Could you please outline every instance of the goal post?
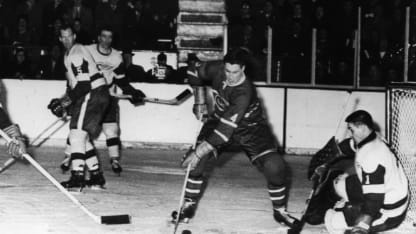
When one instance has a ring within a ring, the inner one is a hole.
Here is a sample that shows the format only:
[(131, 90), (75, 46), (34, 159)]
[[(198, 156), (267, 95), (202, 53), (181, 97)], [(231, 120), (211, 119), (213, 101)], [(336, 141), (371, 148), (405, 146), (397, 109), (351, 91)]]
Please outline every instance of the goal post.
[(406, 221), (416, 225), (416, 83), (391, 83), (387, 90), (387, 138), (391, 148), (401, 162), (409, 181), (410, 202), (407, 214)]

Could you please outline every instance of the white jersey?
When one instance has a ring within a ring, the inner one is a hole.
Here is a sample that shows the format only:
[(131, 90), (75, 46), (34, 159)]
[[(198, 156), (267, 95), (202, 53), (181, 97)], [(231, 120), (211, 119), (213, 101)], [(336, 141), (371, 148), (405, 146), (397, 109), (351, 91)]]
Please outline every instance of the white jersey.
[(111, 48), (111, 52), (107, 54), (100, 52), (97, 44), (93, 44), (86, 46), (86, 47), (89, 52), (94, 60), (100, 72), (102, 73), (106, 80), (108, 85), (114, 84), (114, 79), (121, 79), (125, 77), (125, 74), (123, 66), (121, 52), (115, 49)]
[[(374, 212), (381, 212), (381, 217), (374, 221), (373, 225), (378, 225), (384, 222), (388, 218), (397, 217), (405, 212), (408, 202), (408, 181), (403, 168), (395, 155), (381, 138), (374, 132), (359, 144), (355, 160), (355, 167), (358, 177), (361, 182), (364, 196), (368, 195), (370, 196), (379, 194), (380, 195), (384, 195), (383, 205), (379, 211), (373, 210), (372, 204), (366, 204), (365, 206)], [(372, 203), (373, 201), (368, 201)]]
[(85, 47), (79, 44), (75, 44), (64, 56), (64, 63), (66, 71), (66, 76), (68, 81), (68, 85), (70, 89), (74, 89), (78, 82), (86, 81), (91, 82), (91, 89), (93, 89), (106, 84), (105, 80), (103, 79), (96, 66), (93, 59), (90, 54), (85, 48)]

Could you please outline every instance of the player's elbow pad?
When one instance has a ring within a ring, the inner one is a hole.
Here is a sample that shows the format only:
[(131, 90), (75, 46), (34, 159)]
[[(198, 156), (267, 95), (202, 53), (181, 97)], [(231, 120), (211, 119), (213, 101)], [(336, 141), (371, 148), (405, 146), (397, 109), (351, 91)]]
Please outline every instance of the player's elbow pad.
[(74, 102), (79, 99), (86, 95), (86, 94), (90, 92), (91, 88), (90, 83), (89, 81), (80, 81), (82, 82), (78, 82), (74, 89), (70, 90), (68, 94), (68, 95), (72, 102)]

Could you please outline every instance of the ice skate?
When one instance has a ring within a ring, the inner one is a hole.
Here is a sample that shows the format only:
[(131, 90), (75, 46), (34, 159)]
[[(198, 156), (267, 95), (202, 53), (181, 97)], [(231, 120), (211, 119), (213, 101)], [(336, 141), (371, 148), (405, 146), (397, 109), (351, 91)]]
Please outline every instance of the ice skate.
[(273, 216), (276, 222), (287, 226), (291, 228), (295, 226), (294, 225), (297, 220), (297, 219), (289, 214), (285, 209), (286, 208), (275, 208), (274, 211)]
[(60, 167), (62, 171), (62, 173), (66, 173), (70, 168), (70, 157), (66, 155), (65, 156), (65, 157), (63, 161), (61, 162)]
[(81, 192), (83, 188), (84, 188), (86, 184), (83, 171), (71, 171), (71, 176), (69, 180), (67, 181), (61, 182), (61, 185), (67, 189), (68, 191), (77, 192)]
[(114, 173), (120, 176), (121, 171), (122, 173), (122, 168), (120, 164), (120, 161), (117, 159), (111, 159), (110, 161), (111, 167)]
[(94, 190), (100, 190), (105, 189), (105, 186), (104, 186), (106, 182), (102, 172), (98, 170), (93, 170), (95, 171), (90, 171), (90, 179), (86, 182), (88, 187)]
[[(188, 223), (191, 218), (195, 215), (196, 205), (197, 205), (196, 201), (192, 200), (193, 199), (186, 198), (183, 205), (179, 219), (179, 222), (186, 223)], [(172, 217), (172, 222), (175, 222), (177, 218), (178, 212), (177, 210), (173, 211), (171, 215)]]

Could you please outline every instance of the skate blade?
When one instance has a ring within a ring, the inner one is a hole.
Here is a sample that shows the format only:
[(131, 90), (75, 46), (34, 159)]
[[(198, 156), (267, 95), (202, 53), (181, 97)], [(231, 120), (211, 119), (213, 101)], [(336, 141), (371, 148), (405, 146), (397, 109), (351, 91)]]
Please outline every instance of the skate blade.
[(72, 193), (70, 194), (75, 194), (75, 195), (79, 194), (83, 194), (82, 193), (83, 188), (81, 187), (75, 187), (71, 188), (66, 188), (68, 192)]
[(106, 190), (106, 187), (105, 186), (97, 185), (93, 185), (88, 187), (92, 190), (99, 191)]
[[(179, 223), (188, 224), (190, 220), (189, 218), (186, 218), (179, 220)], [(174, 219), (173, 218), (170, 222), (173, 224), (176, 224), (176, 220)]]

